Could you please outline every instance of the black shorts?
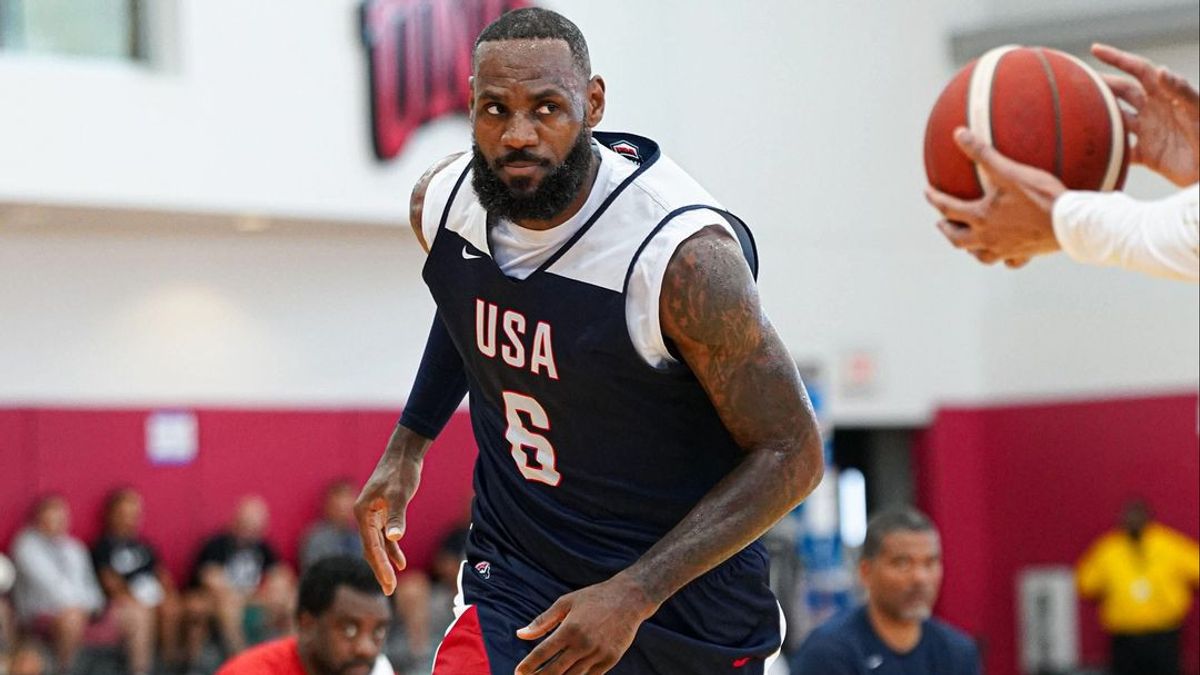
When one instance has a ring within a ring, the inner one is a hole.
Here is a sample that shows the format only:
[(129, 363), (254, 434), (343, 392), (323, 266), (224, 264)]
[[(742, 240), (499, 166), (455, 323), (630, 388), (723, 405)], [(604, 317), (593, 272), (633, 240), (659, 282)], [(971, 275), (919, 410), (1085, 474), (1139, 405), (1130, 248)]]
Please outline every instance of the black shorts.
[[(641, 625), (631, 647), (610, 673), (614, 675), (644, 675), (707, 674), (762, 675), (768, 662), (778, 654), (782, 639), (781, 611), (767, 585), (769, 562), (762, 548), (753, 545), (687, 586), (665, 603), (655, 615)], [(574, 590), (523, 563), (495, 555), (486, 560), (469, 559), (462, 569), (456, 621), (447, 632), (435, 658), (434, 675), (485, 675), (489, 673), (510, 674), (539, 641), (522, 641), (515, 634), (561, 596)]]

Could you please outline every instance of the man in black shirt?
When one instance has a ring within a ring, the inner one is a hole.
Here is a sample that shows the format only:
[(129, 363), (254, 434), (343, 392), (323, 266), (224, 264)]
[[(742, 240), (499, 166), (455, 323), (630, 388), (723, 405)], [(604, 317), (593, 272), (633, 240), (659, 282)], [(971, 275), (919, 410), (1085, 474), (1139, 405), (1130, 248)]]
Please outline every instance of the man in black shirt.
[[(170, 666), (180, 663), (179, 641), (182, 606), (174, 582), (162, 564), (154, 549), (139, 535), (142, 521), (143, 501), (139, 493), (131, 488), (120, 488), (110, 494), (106, 502), (104, 514), (105, 532), (92, 548), (92, 557), (98, 580), (111, 603), (132, 605), (152, 615), (158, 628), (162, 660)], [(195, 654), (189, 654), (194, 660)]]
[[(196, 609), (210, 612), (216, 619), (226, 646), (233, 653), (241, 652), (249, 642), (259, 642), (274, 633), (288, 632), (292, 629), (295, 601), (295, 580), (290, 570), (263, 536), (267, 524), (268, 514), (266, 502), (258, 496), (249, 496), (240, 501), (229, 530), (211, 537), (201, 549), (195, 566), (191, 585), (194, 590), (188, 603)], [(250, 628), (254, 633), (248, 636), (243, 626)]]

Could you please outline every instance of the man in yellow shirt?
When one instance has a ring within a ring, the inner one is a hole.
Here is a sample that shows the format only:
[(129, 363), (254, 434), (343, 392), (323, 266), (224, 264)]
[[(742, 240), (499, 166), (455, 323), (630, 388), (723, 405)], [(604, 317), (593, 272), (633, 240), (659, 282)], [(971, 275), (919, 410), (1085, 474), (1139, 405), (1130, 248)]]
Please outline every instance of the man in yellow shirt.
[(1200, 583), (1200, 548), (1194, 540), (1161, 524), (1152, 522), (1148, 506), (1139, 500), (1128, 503), (1124, 508), (1119, 529), (1105, 534), (1090, 547), (1078, 564), (1077, 579), (1081, 595), (1099, 602), (1101, 624), (1112, 637), (1112, 672), (1116, 675), (1176, 675), (1180, 672), (1179, 653), (1181, 627), (1190, 608), (1193, 591)]

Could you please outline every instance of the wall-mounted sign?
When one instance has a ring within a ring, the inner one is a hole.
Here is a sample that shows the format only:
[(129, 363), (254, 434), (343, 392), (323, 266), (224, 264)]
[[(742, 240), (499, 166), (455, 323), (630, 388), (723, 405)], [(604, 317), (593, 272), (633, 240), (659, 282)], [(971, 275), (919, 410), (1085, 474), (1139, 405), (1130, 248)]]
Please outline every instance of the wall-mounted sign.
[(1079, 649), (1078, 604), (1075, 591), (1075, 578), (1072, 568), (1064, 566), (1036, 566), (1022, 569), (1019, 573), (1017, 587), (1017, 599), (1020, 630), (1020, 657), (1024, 673), (1061, 673), (1074, 672), (1079, 664)]
[(189, 411), (173, 410), (152, 411), (147, 417), (145, 423), (145, 444), (147, 457), (152, 464), (163, 465), (177, 465), (191, 463), (198, 453), (198, 423), (195, 414)]
[(838, 373), (840, 394), (844, 399), (864, 399), (869, 398), (876, 394), (879, 387), (880, 368), (876, 350), (862, 348), (845, 351), (841, 354)]
[(365, 0), (361, 7), (362, 36), (367, 50), (373, 144), (376, 156), (382, 161), (396, 157), (414, 131), (427, 122), (447, 114), (467, 112), (474, 40), (486, 26), (506, 11), (530, 5), (526, 0)]

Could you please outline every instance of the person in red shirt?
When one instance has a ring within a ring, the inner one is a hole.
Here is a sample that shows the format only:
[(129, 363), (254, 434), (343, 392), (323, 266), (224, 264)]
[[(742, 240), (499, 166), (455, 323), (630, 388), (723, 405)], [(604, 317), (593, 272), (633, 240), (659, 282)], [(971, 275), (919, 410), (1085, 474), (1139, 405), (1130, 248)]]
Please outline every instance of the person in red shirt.
[(217, 675), (367, 675), (373, 672), (386, 637), (386, 629), (390, 618), (389, 605), (369, 566), (362, 559), (349, 556), (336, 556), (319, 560), (306, 571), (300, 582), (298, 610), (299, 634), (295, 636), (267, 642), (243, 652), (217, 670)]

